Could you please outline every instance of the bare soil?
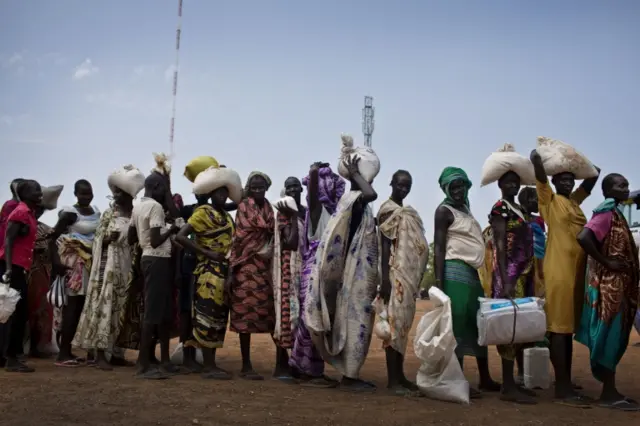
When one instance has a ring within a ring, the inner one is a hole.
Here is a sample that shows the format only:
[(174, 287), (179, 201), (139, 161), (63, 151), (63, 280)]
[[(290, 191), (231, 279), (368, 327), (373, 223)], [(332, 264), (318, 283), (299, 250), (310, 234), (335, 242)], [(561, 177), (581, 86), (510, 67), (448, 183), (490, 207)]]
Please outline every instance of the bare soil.
[[(336, 389), (331, 390), (311, 389), (282, 383), (269, 379), (274, 363), (274, 346), (268, 335), (254, 337), (253, 356), (255, 368), (268, 379), (263, 382), (249, 382), (238, 378), (228, 382), (205, 381), (196, 376), (182, 376), (159, 382), (147, 382), (135, 379), (131, 368), (121, 368), (109, 373), (90, 368), (66, 369), (55, 367), (50, 360), (33, 361), (38, 372), (28, 375), (19, 375), (0, 372), (0, 426), (64, 425), (282, 425), (413, 425), (417, 424), (452, 425), (605, 425), (610, 426), (640, 424), (640, 414), (619, 412), (597, 407), (581, 410), (554, 404), (550, 391), (541, 391), (538, 406), (519, 406), (499, 401), (498, 395), (488, 395), (469, 406), (434, 401), (425, 398), (413, 399), (399, 398), (385, 393), (386, 378), (384, 354), (379, 341), (374, 338), (367, 361), (362, 371), (362, 377), (375, 382), (380, 387), (375, 394), (365, 395), (346, 393)], [(618, 378), (620, 391), (640, 400), (640, 347), (630, 346), (619, 367)], [(574, 377), (591, 397), (598, 397), (599, 385), (590, 374), (587, 350), (575, 343)], [(237, 336), (229, 332), (226, 347), (218, 353), (220, 366), (230, 371), (239, 372), (240, 356)], [(419, 363), (410, 347), (407, 352), (406, 369), (409, 377), (414, 377)], [(477, 383), (477, 372), (470, 358), (465, 364), (465, 373), (472, 385)], [(500, 378), (499, 357), (490, 349), (492, 373), (496, 379)], [(416, 324), (424, 312), (427, 302), (419, 302)], [(639, 343), (640, 339), (634, 331), (631, 343)], [(137, 353), (132, 352), (127, 355), (134, 360)], [(336, 374), (329, 369), (328, 374)]]

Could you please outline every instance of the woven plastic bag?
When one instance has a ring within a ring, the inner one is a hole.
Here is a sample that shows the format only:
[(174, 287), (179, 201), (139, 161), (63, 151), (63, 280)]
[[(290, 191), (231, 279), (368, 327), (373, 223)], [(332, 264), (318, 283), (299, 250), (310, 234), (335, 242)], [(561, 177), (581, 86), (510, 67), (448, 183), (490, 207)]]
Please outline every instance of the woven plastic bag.
[(427, 397), (439, 400), (469, 404), (469, 384), (455, 355), (456, 341), (453, 333), (451, 303), (449, 297), (436, 287), (430, 287), (429, 292), (429, 299), (434, 305), (432, 309), (424, 314), (417, 327), (414, 343), (414, 351), (421, 364), (417, 374), (416, 383), (420, 389)]
[(138, 193), (144, 188), (145, 178), (144, 174), (138, 169), (132, 165), (126, 165), (121, 168), (111, 173), (108, 177), (108, 185), (112, 191), (116, 187), (135, 198)]
[(64, 188), (64, 185), (55, 185), (57, 186), (42, 187), (42, 193), (43, 195), (41, 205), (44, 209), (49, 210), (54, 210), (57, 208), (57, 204), (60, 196)]
[(209, 194), (219, 188), (226, 186), (229, 191), (229, 198), (236, 203), (240, 203), (242, 199), (243, 189), (241, 180), (237, 172), (228, 168), (221, 168), (211, 167), (206, 170), (198, 174), (193, 183), (193, 190), (194, 194), (199, 195)]
[(359, 157), (358, 169), (360, 174), (367, 182), (371, 183), (379, 173), (380, 169), (380, 161), (377, 155), (373, 149), (369, 147), (359, 146), (361, 147), (354, 147), (354, 142), (351, 136), (343, 134), (341, 137), (342, 143), (341, 154), (338, 166), (338, 172), (343, 178), (348, 179), (350, 178), (349, 173), (343, 162), (349, 157)]
[(573, 173), (576, 179), (582, 180), (598, 176), (598, 171), (588, 158), (570, 145), (563, 142), (546, 137), (537, 137), (538, 142), (537, 151), (541, 158), (547, 175), (552, 176), (560, 173), (567, 172)]
[(517, 174), (520, 178), (522, 185), (535, 185), (535, 174), (533, 166), (530, 159), (516, 152), (513, 144), (506, 144), (501, 148), (491, 154), (485, 161), (482, 169), (481, 186), (485, 186), (497, 181), (506, 173), (511, 171)]
[(219, 163), (215, 158), (208, 156), (200, 156), (193, 159), (187, 164), (185, 168), (184, 175), (189, 181), (193, 183), (198, 175), (199, 174), (204, 171), (211, 167), (219, 168)]
[(7, 322), (15, 310), (17, 304), (21, 297), (18, 291), (10, 287), (10, 285), (6, 283), (0, 283), (0, 323), (4, 324)]

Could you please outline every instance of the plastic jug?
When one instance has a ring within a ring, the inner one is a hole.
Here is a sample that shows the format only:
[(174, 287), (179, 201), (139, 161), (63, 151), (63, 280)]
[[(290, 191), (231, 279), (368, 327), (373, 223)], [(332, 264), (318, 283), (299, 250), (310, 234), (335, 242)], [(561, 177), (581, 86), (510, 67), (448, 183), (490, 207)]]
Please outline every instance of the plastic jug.
[(548, 348), (536, 347), (524, 349), (524, 386), (529, 389), (548, 389), (551, 383), (550, 368), (550, 353)]

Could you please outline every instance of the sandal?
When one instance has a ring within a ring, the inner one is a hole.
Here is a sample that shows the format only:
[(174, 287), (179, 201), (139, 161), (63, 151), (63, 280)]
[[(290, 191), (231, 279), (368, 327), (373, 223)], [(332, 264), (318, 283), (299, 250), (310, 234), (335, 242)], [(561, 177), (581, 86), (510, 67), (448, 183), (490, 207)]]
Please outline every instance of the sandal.
[(557, 399), (554, 401), (556, 404), (563, 405), (574, 408), (588, 409), (592, 408), (592, 407), (587, 399), (581, 395), (573, 395), (563, 398)]
[(181, 375), (187, 375), (191, 373), (191, 371), (183, 367), (174, 365), (172, 364), (167, 364), (160, 366), (160, 371), (165, 374), (170, 376)]
[(389, 393), (394, 396), (409, 398), (417, 398), (424, 397), (425, 395), (419, 391), (415, 391), (401, 386), (400, 386), (389, 389), (388, 388), (388, 393)]
[(169, 379), (169, 376), (156, 369), (151, 369), (141, 373), (136, 373), (135, 377), (138, 379), (153, 380), (164, 380)]
[(264, 377), (260, 375), (256, 372), (254, 370), (250, 370), (250, 371), (240, 373), (240, 377), (243, 379), (253, 381), (260, 381), (264, 380)]
[(481, 399), (483, 396), (483, 392), (480, 391), (476, 389), (470, 387), (469, 390), (469, 398), (472, 399)]
[(215, 370), (207, 371), (203, 372), (201, 376), (203, 379), (216, 380), (230, 380), (234, 377), (231, 374), (221, 369), (217, 369)]
[(298, 380), (292, 376), (287, 374), (283, 374), (281, 375), (274, 375), (273, 378), (274, 379), (287, 384), (297, 384)]
[(532, 390), (526, 388), (522, 386), (517, 386), (518, 391), (527, 396), (532, 397), (536, 397), (538, 396), (536, 392)]
[(339, 383), (338, 388), (339, 389), (346, 392), (363, 393), (372, 393), (376, 391), (377, 387), (373, 383), (361, 380), (355, 380), (350, 382), (347, 384), (343, 383)]
[(301, 382), (301, 386), (305, 387), (322, 388), (334, 388), (338, 386), (339, 382), (331, 379), (325, 376), (320, 377), (315, 377)]
[(56, 367), (73, 368), (77, 368), (81, 365), (78, 361), (74, 359), (69, 359), (71, 360), (60, 361), (56, 361), (55, 364)]
[(135, 365), (136, 364), (123, 358), (117, 357), (112, 357), (110, 360), (110, 364), (115, 367), (134, 367)]
[(624, 398), (618, 401), (610, 402), (606, 402), (600, 401), (598, 405), (601, 407), (606, 408), (629, 412), (635, 412), (640, 411), (640, 405), (635, 401), (629, 398)]
[(536, 405), (537, 401), (530, 396), (524, 393), (520, 392), (517, 388), (516, 390), (511, 392), (505, 393), (501, 393), (500, 398), (501, 401), (509, 402), (522, 405)]
[(5, 367), (5, 371), (13, 373), (31, 373), (35, 372), (35, 369), (26, 365), (26, 364), (20, 362), (20, 363)]

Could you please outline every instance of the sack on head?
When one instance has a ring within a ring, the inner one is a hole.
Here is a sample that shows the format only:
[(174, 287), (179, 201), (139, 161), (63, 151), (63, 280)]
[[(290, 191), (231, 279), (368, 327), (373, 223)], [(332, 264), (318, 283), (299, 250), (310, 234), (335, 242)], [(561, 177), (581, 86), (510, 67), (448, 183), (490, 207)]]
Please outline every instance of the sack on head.
[(60, 196), (64, 188), (64, 185), (54, 185), (56, 186), (42, 187), (42, 202), (41, 204), (44, 209), (49, 210), (54, 210), (57, 208), (57, 204)]
[(108, 186), (112, 191), (117, 188), (135, 198), (138, 193), (144, 188), (145, 180), (144, 174), (138, 169), (132, 165), (126, 165), (121, 168), (111, 173), (108, 178)]
[(505, 173), (511, 171), (517, 174), (521, 180), (521, 185), (535, 185), (535, 174), (533, 166), (530, 159), (516, 152), (513, 144), (506, 144), (501, 148), (491, 154), (485, 161), (482, 169), (481, 186), (485, 186), (498, 181)]
[(185, 168), (184, 175), (189, 181), (193, 183), (198, 175), (200, 173), (206, 170), (211, 167), (219, 168), (219, 163), (215, 158), (208, 156), (200, 156), (195, 158), (188, 163)]
[(204, 195), (212, 192), (219, 188), (226, 186), (229, 191), (229, 197), (233, 202), (238, 203), (242, 202), (243, 189), (240, 177), (234, 170), (227, 168), (222, 168), (210, 167), (197, 175), (193, 183), (193, 191), (195, 195)]
[(570, 145), (558, 140), (545, 137), (537, 137), (538, 144), (537, 151), (541, 158), (546, 172), (548, 176), (553, 176), (560, 173), (569, 172), (574, 174), (576, 179), (582, 180), (598, 176), (598, 171), (588, 158)]
[(349, 173), (344, 163), (345, 160), (350, 157), (358, 156), (360, 159), (358, 166), (359, 172), (366, 181), (370, 183), (375, 179), (380, 170), (380, 161), (373, 148), (362, 146), (358, 147), (354, 147), (354, 142), (351, 136), (343, 134), (341, 137), (342, 141), (341, 155), (340, 155), (338, 167), (338, 172), (344, 179), (350, 179)]

